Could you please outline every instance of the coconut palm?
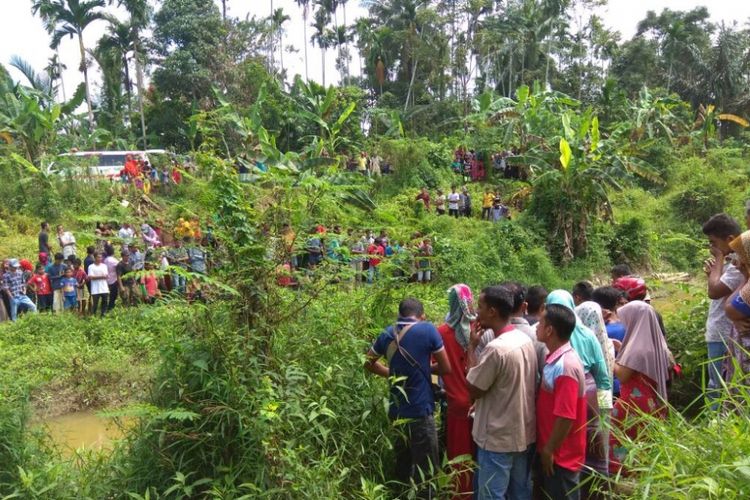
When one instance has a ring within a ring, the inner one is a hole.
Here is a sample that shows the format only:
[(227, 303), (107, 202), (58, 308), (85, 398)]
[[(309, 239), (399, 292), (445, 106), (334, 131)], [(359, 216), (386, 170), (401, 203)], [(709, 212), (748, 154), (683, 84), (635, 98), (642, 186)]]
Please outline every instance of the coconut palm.
[(80, 70), (83, 74), (88, 112), (89, 127), (93, 127), (94, 119), (88, 74), (88, 67), (86, 59), (86, 50), (83, 39), (83, 31), (95, 21), (104, 19), (104, 12), (100, 9), (105, 6), (104, 0), (33, 0), (32, 5), (32, 12), (35, 14), (39, 13), (49, 32), (53, 33), (50, 46), (54, 49), (58, 48), (62, 40), (66, 37), (77, 37), (81, 61)]

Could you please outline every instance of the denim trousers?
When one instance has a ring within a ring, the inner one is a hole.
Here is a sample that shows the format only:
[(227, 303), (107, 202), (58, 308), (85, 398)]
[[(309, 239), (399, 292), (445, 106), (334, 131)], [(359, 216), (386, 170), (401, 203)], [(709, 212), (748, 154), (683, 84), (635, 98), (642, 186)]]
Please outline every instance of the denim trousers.
[(23, 294), (24, 295), (19, 295), (10, 299), (10, 304), (11, 308), (10, 313), (11, 320), (14, 321), (17, 319), (18, 309), (20, 305), (23, 305), (28, 311), (33, 312), (37, 312), (36, 306), (27, 295)]
[(519, 500), (531, 498), (531, 472), (534, 449), (533, 445), (523, 452), (493, 452), (477, 447), (477, 459), (478, 469), (475, 475), (475, 495), (480, 500)]
[[(709, 400), (714, 400), (720, 397), (720, 389), (723, 387), (724, 371), (723, 363), (727, 354), (727, 347), (724, 341), (714, 341), (712, 342), (707, 342), (708, 363), (707, 367), (708, 371), (708, 381), (706, 395)], [(710, 406), (714, 410), (718, 409), (718, 404), (714, 403)]]

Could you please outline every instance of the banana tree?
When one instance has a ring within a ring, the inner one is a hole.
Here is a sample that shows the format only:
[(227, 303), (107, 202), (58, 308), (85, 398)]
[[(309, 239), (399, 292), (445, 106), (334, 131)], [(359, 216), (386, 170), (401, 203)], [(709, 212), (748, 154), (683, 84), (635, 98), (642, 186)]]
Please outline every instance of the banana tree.
[(621, 190), (621, 183), (634, 175), (647, 177), (653, 181), (660, 180), (647, 164), (627, 154), (620, 141), (609, 137), (603, 137), (600, 131), (598, 118), (590, 109), (578, 114), (568, 111), (560, 118), (561, 132), (556, 139), (557, 150), (550, 149), (539, 155), (541, 169), (533, 181), (532, 211), (547, 223), (551, 243), (556, 247), (563, 262), (570, 262), (573, 258), (585, 255), (588, 247), (588, 230), (591, 223), (597, 217), (609, 215), (609, 189)]

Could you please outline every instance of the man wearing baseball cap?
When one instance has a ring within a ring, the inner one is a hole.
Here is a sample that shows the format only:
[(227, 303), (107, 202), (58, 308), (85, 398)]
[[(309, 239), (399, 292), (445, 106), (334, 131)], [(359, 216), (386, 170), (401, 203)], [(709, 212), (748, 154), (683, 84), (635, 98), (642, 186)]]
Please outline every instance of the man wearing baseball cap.
[(8, 296), (10, 303), (10, 316), (12, 321), (16, 321), (17, 317), (19, 306), (23, 306), (27, 310), (36, 313), (37, 310), (35, 305), (26, 294), (26, 286), (20, 264), (19, 259), (10, 259), (9, 264), (10, 269), (2, 275), (2, 291)]

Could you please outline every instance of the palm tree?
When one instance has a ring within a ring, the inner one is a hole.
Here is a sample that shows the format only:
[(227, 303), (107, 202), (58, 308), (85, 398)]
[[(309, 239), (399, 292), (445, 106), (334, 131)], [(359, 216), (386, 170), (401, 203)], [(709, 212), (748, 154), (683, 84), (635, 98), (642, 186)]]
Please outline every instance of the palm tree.
[(63, 102), (67, 99), (65, 89), (63, 77), (63, 71), (68, 67), (61, 63), (59, 56), (59, 50), (53, 56), (48, 59), (48, 63), (44, 70), (54, 85), (54, 83), (59, 81), (60, 88), (62, 95)]
[(313, 26), (316, 30), (311, 39), (312, 42), (317, 44), (321, 50), (322, 56), (322, 85), (326, 87), (326, 75), (325, 71), (326, 61), (326, 51), (331, 45), (331, 34), (329, 29), (328, 31), (328, 23), (330, 19), (328, 12), (322, 8), (319, 8), (315, 13), (315, 21)]
[[(133, 50), (134, 54), (133, 59), (135, 65), (136, 75), (136, 83), (138, 94), (138, 99), (143, 148), (147, 149), (145, 118), (143, 102), (143, 90), (144, 86), (143, 63), (141, 59), (146, 54), (142, 54), (140, 49), (143, 45), (140, 35), (141, 30), (145, 29), (149, 23), (152, 12), (147, 0), (117, 0), (118, 5), (125, 7), (130, 16), (130, 21)], [(226, 1), (223, 6), (226, 7)]]
[(310, 0), (295, 0), (296, 4), (302, 8), (303, 24), (304, 49), (305, 67), (305, 78), (308, 83), (309, 81), (308, 56), (308, 44), (307, 27), (308, 23), (309, 11)]
[[(132, 115), (132, 84), (130, 76), (129, 59), (129, 53), (133, 50), (132, 35), (132, 27), (130, 22), (123, 22), (113, 16), (107, 16), (107, 21), (109, 22), (108, 31), (98, 42), (96, 51), (98, 60), (106, 60), (107, 62), (118, 61), (121, 63), (122, 81), (127, 97), (128, 115)], [(106, 57), (104, 53), (111, 53), (111, 55), (117, 57)]]
[(63, 38), (77, 36), (81, 60), (80, 70), (83, 74), (88, 112), (89, 127), (93, 127), (94, 122), (93, 107), (91, 98), (86, 57), (86, 50), (83, 39), (83, 32), (94, 21), (104, 19), (104, 12), (98, 9), (105, 7), (105, 0), (34, 0), (32, 4), (32, 12), (35, 14), (39, 12), (49, 32), (54, 31), (50, 46), (53, 50), (58, 48)]
[(291, 19), (289, 16), (285, 14), (282, 8), (274, 10), (271, 18), (273, 34), (273, 39), (278, 37), (279, 49), (280, 72), (283, 78), (284, 69), (283, 56), (283, 24)]

